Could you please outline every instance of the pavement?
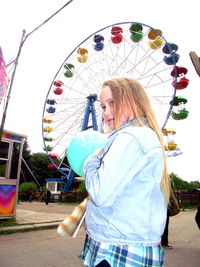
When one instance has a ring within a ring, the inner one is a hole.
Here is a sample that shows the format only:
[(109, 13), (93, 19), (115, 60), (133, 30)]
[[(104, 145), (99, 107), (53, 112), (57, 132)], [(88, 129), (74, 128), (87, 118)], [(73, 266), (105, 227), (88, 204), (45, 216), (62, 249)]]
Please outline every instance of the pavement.
[[(169, 228), (169, 242), (173, 245), (174, 249), (165, 249), (166, 256), (165, 267), (175, 267), (179, 266), (184, 267), (200, 267), (200, 232), (195, 221), (196, 210), (186, 210), (180, 212), (177, 216), (170, 217)], [(21, 202), (17, 204), (16, 215), (16, 220), (18, 224), (17, 226), (9, 227), (4, 227), (0, 228), (0, 234), (4, 232), (4, 234), (20, 231), (25, 231), (38, 230), (52, 228), (56, 228), (61, 221), (64, 220), (67, 215), (71, 214), (75, 207), (75, 205), (53, 203), (49, 203), (47, 206), (44, 202)], [(84, 227), (81, 227), (78, 236), (78, 241), (84, 242)]]
[(70, 205), (54, 203), (49, 203), (47, 206), (45, 202), (38, 202), (34, 201), (32, 202), (19, 202), (19, 204), (17, 204), (16, 213), (16, 217), (15, 215), (17, 225), (16, 226), (4, 227), (0, 227), (0, 234), (4, 232), (8, 233), (11, 232), (22, 231), (35, 230), (45, 228), (53, 228), (57, 227), (60, 222), (64, 220), (67, 215), (71, 214), (73, 210), (75, 207), (75, 205)]

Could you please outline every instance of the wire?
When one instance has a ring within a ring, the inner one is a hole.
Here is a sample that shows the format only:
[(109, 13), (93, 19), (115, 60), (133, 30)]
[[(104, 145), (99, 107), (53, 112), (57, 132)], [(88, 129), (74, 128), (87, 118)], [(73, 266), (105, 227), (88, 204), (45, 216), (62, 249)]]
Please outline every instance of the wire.
[[(41, 27), (49, 21), (55, 16), (59, 13), (67, 6), (72, 2), (74, 1), (72, 0), (69, 1), (65, 4), (58, 10), (49, 17), (42, 23), (26, 35), (23, 40), (21, 44), (22, 47), (27, 38)], [(14, 63), (16, 61), (16, 57), (15, 59), (8, 63), (6, 66), (7, 67)], [(24, 31), (25, 33), (25, 30)]]
[(45, 24), (50, 20), (61, 11), (74, 0), (71, 0), (69, 1), (62, 7), (53, 14), (48, 18), (41, 24), (38, 26), (33, 30), (29, 33), (27, 34), (24, 40), (24, 43), (26, 39), (33, 33)]
[[(9, 100), (10, 99), (10, 95), (15, 74), (18, 63), (18, 60), (21, 53), (22, 48), (24, 44), (24, 43), (29, 36), (36, 31), (50, 20), (56, 15), (73, 1), (74, 0), (70, 0), (63, 6), (48, 18), (41, 24), (38, 26), (33, 30), (26, 35), (25, 34), (26, 31), (24, 29), (23, 32), (22, 37), (19, 48), (17, 56), (14, 60), (10, 62), (8, 66), (10, 66), (13, 62), (14, 64), (14, 70), (12, 74), (12, 77), (9, 84), (9, 91), (7, 95), (7, 99), (5, 107), (3, 114), (3, 115), (0, 127), (0, 144), (2, 140), (2, 138), (3, 130), (6, 118), (6, 114)], [(7, 68), (7, 65), (6, 66)]]

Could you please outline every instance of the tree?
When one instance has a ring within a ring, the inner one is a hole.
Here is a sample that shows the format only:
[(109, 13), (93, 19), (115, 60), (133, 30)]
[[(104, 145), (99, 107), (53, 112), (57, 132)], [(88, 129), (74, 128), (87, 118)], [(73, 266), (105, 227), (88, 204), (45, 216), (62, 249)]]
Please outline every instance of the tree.
[(191, 181), (190, 183), (191, 189), (195, 189), (199, 188), (200, 190), (200, 182), (196, 181)]
[(49, 158), (46, 153), (35, 153), (31, 154), (31, 151), (28, 144), (28, 141), (26, 140), (23, 147), (22, 162), (21, 167), (20, 184), (26, 182), (26, 183), (35, 182), (39, 183), (40, 186), (44, 186), (46, 177), (47, 178), (58, 178), (61, 176), (60, 172), (56, 169), (49, 169), (48, 166), (50, 162)]
[[(31, 151), (28, 144), (28, 141), (26, 140), (23, 147), (22, 160), (21, 169), (20, 180), (20, 184), (24, 182), (29, 182), (33, 181), (32, 177), (30, 173), (25, 164), (26, 163), (29, 165), (29, 164), (31, 157)], [(25, 160), (25, 163), (24, 162)]]
[(171, 173), (170, 176), (172, 186), (173, 190), (191, 190), (195, 188), (200, 188), (200, 183), (197, 181), (188, 182), (183, 180), (177, 175), (173, 173)]
[(31, 158), (29, 164), (30, 164), (29, 166), (33, 173), (36, 178), (41, 186), (43, 186), (45, 183), (45, 179), (48, 178), (59, 178), (60, 176), (60, 172), (56, 169), (48, 169), (48, 165), (50, 162), (48, 157), (47, 154), (43, 153), (33, 153), (31, 156)]
[(24, 183), (20, 184), (19, 188), (19, 192), (22, 193), (27, 193), (30, 188), (33, 188), (36, 193), (38, 189), (38, 188), (37, 184), (34, 182), (30, 182), (28, 183)]
[(31, 151), (27, 140), (26, 140), (23, 147), (23, 158), (26, 160), (24, 161), (29, 161), (31, 156)]

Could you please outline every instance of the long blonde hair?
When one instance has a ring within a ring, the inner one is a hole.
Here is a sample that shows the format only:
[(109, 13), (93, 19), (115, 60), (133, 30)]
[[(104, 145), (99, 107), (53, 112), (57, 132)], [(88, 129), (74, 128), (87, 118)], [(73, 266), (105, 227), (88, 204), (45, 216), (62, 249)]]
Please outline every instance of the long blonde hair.
[[(169, 176), (167, 170), (166, 163), (166, 159), (162, 132), (158, 124), (153, 110), (148, 97), (144, 89), (140, 84), (140, 83), (135, 80), (128, 78), (116, 78), (104, 82), (102, 87), (109, 86), (111, 90), (114, 101), (114, 113), (115, 127), (117, 130), (120, 126), (120, 118), (123, 111), (123, 105), (129, 106), (130, 112), (134, 113), (135, 118), (139, 123), (140, 126), (143, 126), (147, 122), (151, 128), (155, 131), (161, 144), (163, 152), (164, 163), (163, 170), (163, 174), (161, 182), (161, 187), (167, 204), (169, 202), (170, 190), (170, 183)], [(141, 119), (145, 117), (145, 121)]]

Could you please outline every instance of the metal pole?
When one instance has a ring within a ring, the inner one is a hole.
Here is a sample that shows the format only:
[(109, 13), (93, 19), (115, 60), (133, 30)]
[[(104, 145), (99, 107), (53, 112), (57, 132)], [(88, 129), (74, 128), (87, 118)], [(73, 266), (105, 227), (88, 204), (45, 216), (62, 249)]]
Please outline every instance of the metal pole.
[(97, 95), (95, 94), (94, 94), (92, 99), (91, 102), (91, 110), (92, 120), (93, 130), (99, 131), (98, 130), (97, 120), (96, 117), (96, 113), (94, 105), (94, 103), (97, 99)]
[(39, 187), (41, 187), (41, 186), (37, 180), (33, 173), (26, 162), (22, 156), (22, 160), (29, 171), (32, 176)]
[[(83, 121), (81, 129), (81, 131), (87, 130), (88, 128), (88, 124), (90, 115), (92, 115), (92, 122), (93, 130), (95, 130), (97, 131), (98, 129), (96, 117), (96, 111), (95, 113), (94, 103), (97, 99), (97, 95), (95, 94), (90, 94), (87, 98), (87, 102), (84, 115)], [(67, 181), (65, 183), (64, 188), (64, 192), (68, 192), (69, 191), (75, 175), (74, 171), (71, 168), (70, 171), (67, 177)]]

